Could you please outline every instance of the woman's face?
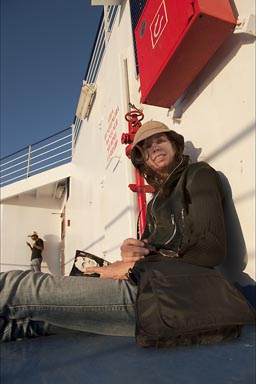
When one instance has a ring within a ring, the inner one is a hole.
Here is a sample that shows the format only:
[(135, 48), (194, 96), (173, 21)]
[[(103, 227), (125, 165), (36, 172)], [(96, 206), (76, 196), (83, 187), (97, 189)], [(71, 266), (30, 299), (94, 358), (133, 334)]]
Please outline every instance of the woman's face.
[(94, 260), (87, 257), (78, 256), (75, 262), (75, 265), (77, 269), (84, 273), (86, 273), (86, 268), (89, 267), (94, 267), (98, 266), (97, 262)]
[(152, 136), (146, 139), (143, 145), (143, 148), (146, 160), (146, 164), (154, 171), (160, 174), (164, 174), (169, 167), (175, 165), (175, 152), (174, 148), (172, 144), (164, 133), (160, 133)]

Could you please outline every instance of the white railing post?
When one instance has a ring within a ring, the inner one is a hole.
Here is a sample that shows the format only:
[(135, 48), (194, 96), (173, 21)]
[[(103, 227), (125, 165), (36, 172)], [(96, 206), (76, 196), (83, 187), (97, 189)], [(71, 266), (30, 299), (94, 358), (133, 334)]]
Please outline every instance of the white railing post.
[(109, 40), (110, 34), (110, 26), (109, 28), (110, 20), (110, 11), (111, 7), (109, 5), (105, 5), (104, 8), (104, 22), (105, 38), (105, 45), (107, 45)]
[(73, 124), (71, 125), (71, 129), (72, 135), (71, 133), (72, 140), (71, 144), (72, 152), (71, 150), (72, 156), (72, 160), (73, 158), (74, 149), (75, 143), (75, 124)]
[(31, 151), (31, 145), (29, 145), (28, 150), (28, 156), (27, 171), (27, 176), (26, 174), (27, 178), (29, 177), (30, 169), (30, 165)]

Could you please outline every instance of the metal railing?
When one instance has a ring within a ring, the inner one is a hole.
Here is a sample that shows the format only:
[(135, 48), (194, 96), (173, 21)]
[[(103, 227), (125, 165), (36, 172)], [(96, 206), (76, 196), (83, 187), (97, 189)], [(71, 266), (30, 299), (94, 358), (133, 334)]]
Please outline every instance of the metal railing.
[(72, 126), (57, 133), (30, 145), (22, 149), (2, 158), (0, 161), (0, 187), (2, 187), (12, 183), (29, 177), (72, 161), (73, 141), (73, 131)]
[[(96, 36), (94, 44), (85, 75), (84, 80), (87, 84), (95, 84), (101, 65), (111, 33), (117, 14), (118, 9), (119, 5), (114, 5), (112, 6), (107, 6), (102, 14), (102, 16)], [(74, 145), (75, 145), (79, 135), (82, 123), (82, 120), (75, 116), (74, 123)]]
[(95, 83), (106, 48), (112, 30), (119, 6), (117, 4), (112, 6), (107, 6), (102, 16), (98, 30), (94, 45), (84, 79), (88, 84)]

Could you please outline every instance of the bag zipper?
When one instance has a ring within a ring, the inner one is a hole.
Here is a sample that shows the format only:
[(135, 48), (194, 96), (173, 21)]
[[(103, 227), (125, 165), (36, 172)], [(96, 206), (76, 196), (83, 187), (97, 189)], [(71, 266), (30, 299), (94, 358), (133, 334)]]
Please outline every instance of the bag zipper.
[(174, 230), (170, 238), (164, 243), (165, 245), (171, 242), (171, 241), (174, 237), (177, 231), (176, 223), (175, 221), (174, 214), (171, 214), (171, 221), (174, 227)]

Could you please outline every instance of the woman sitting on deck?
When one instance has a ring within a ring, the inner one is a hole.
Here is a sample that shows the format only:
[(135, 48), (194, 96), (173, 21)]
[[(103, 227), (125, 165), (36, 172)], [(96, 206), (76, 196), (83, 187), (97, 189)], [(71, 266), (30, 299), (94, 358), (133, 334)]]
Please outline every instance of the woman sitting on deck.
[[(223, 194), (221, 182), (218, 173), (205, 162), (190, 164), (188, 156), (183, 155), (184, 140), (182, 136), (158, 121), (149, 121), (141, 126), (135, 136), (131, 157), (133, 163), (140, 173), (155, 190), (152, 200), (148, 203), (146, 228), (140, 240), (130, 238), (125, 240), (121, 246), (122, 261), (117, 261), (108, 266), (87, 268), (87, 272), (100, 274), (100, 278), (65, 276), (59, 277), (48, 274), (14, 270), (1, 274), (1, 293), (0, 332), (2, 342), (28, 337), (66, 332), (73, 330), (109, 335), (134, 336), (135, 318), (134, 306), (138, 288), (128, 280), (128, 272), (136, 262), (153, 253), (159, 253), (189, 265), (212, 268), (222, 263), (225, 257), (226, 245), (223, 211)], [(210, 294), (214, 297), (214, 288)]]

